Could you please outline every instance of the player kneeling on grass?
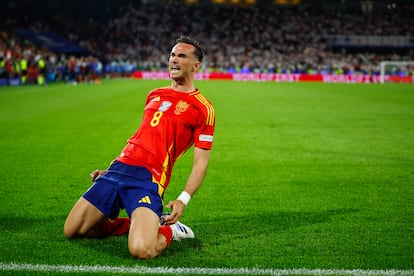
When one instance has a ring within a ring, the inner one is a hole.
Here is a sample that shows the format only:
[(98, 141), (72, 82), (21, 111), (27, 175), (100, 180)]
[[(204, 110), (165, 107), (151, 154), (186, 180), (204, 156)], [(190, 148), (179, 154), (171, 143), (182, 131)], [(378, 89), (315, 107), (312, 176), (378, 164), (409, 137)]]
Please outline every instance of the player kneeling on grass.
[[(93, 184), (74, 205), (67, 218), (64, 227), (64, 233), (67, 238), (90, 237), (104, 237), (112, 235), (122, 235), (128, 233), (128, 247), (132, 256), (143, 259), (153, 258), (159, 255), (174, 240), (178, 241), (185, 238), (195, 238), (192, 229), (178, 221), (189, 201), (201, 184), (206, 172), (212, 146), (215, 123), (215, 116), (213, 106), (194, 86), (194, 75), (200, 67), (203, 56), (203, 52), (198, 42), (189, 37), (182, 36), (177, 39), (170, 53), (169, 62), (169, 70), (172, 81), (170, 86), (151, 90), (147, 96), (141, 125), (135, 134), (131, 137), (119, 156), (113, 161), (107, 170), (96, 170), (91, 173)], [(169, 182), (174, 162), (194, 144), (194, 149), (192, 170), (181, 194), (177, 199), (169, 202), (165, 207), (171, 208), (171, 214), (161, 218), (163, 209), (163, 197)], [(130, 218), (117, 218), (121, 209), (125, 209)]]

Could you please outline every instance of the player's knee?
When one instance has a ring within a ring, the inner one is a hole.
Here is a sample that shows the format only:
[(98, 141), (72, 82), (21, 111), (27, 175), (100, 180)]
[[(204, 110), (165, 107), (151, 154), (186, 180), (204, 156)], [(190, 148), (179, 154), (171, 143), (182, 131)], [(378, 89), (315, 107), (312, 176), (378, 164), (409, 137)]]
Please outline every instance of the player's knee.
[(149, 246), (141, 243), (142, 244), (137, 244), (131, 245), (129, 246), (129, 250), (132, 256), (139, 259), (150, 259), (155, 258), (158, 254), (153, 246)]
[(77, 232), (71, 227), (67, 224), (64, 225), (63, 233), (64, 231), (64, 236), (69, 239), (75, 238), (77, 234)]
[(64, 225), (64, 227), (63, 232), (65, 237), (69, 239), (72, 239), (83, 235), (87, 233), (81, 233), (80, 228), (78, 225), (72, 223), (68, 220), (67, 220)]

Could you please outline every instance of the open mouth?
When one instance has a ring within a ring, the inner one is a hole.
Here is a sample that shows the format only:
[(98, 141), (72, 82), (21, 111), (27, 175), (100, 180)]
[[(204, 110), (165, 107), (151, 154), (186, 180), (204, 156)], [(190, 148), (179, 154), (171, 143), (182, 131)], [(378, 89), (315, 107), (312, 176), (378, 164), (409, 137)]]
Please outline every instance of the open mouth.
[(175, 65), (171, 66), (170, 67), (170, 71), (171, 73), (178, 72), (180, 71), (180, 67)]

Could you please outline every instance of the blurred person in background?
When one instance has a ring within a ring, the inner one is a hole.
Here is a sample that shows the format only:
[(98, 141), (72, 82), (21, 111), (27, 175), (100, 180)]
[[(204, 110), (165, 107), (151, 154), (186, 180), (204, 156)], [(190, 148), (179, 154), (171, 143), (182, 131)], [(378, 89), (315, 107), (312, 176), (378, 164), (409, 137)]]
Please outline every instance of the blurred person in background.
[(45, 60), (42, 55), (40, 55), (40, 54), (36, 56), (36, 62), (38, 69), (38, 75), (37, 79), (38, 85), (44, 85), (46, 84), (45, 80), (46, 72), (46, 64)]

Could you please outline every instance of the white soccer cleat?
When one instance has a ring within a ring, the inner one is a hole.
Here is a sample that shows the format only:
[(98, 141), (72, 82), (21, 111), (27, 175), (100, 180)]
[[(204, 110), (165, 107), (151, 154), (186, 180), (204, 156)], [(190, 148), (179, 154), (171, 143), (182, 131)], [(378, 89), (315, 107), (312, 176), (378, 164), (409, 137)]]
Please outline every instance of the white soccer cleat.
[(191, 229), (191, 228), (179, 222), (169, 226), (173, 229), (173, 240), (177, 241), (181, 241), (183, 239), (189, 238), (193, 238), (195, 237), (194, 233)]

